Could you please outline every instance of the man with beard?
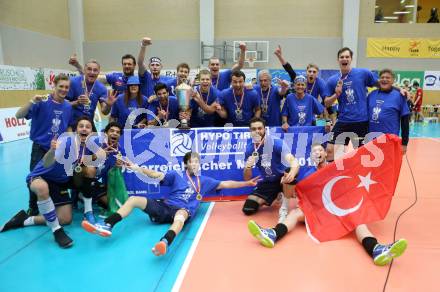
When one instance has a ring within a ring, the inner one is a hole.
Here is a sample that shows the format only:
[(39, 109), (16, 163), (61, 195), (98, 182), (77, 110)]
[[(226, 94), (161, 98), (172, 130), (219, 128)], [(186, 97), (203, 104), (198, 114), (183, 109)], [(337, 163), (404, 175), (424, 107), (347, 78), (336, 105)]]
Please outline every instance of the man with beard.
[[(252, 215), (258, 212), (260, 206), (265, 205), (270, 206), (277, 197), (280, 192), (287, 193), (289, 189), (287, 185), (293, 183), (298, 173), (298, 162), (288, 149), (281, 139), (275, 138), (267, 135), (265, 129), (266, 125), (264, 120), (260, 118), (254, 118), (250, 120), (249, 127), (251, 132), (252, 142), (247, 145), (245, 153), (245, 157), (244, 180), (249, 180), (252, 176), (252, 168), (257, 167), (261, 174), (262, 180), (258, 182), (256, 187), (246, 200), (242, 209), (244, 215)], [(287, 164), (290, 168), (285, 168)]]
[(257, 93), (254, 89), (247, 89), (245, 86), (246, 75), (241, 71), (232, 71), (232, 87), (222, 91), (219, 97), (219, 101), (221, 108), (217, 107), (217, 111), (221, 118), (227, 119), (227, 122), (232, 123), (235, 127), (249, 125), (249, 121), (254, 117), (260, 117), (261, 113), (260, 104)]
[[(105, 84), (109, 84), (116, 93), (119, 94), (123, 93), (126, 89), (126, 84), (129, 78), (134, 75), (136, 65), (136, 61), (135, 57), (130, 54), (123, 55), (121, 60), (122, 66), (122, 72), (114, 72), (106, 74), (102, 74), (98, 75), (98, 79), (101, 83)], [(73, 66), (77, 69), (80, 74), (84, 73), (83, 69), (81, 65), (78, 61), (76, 55), (72, 55), (69, 60), (69, 64)]]

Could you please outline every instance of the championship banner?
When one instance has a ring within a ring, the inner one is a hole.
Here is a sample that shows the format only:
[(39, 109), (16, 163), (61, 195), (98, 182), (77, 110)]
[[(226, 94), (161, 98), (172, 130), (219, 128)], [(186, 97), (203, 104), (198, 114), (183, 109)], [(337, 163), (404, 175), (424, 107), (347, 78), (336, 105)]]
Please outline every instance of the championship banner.
[(45, 90), (45, 83), (43, 69), (37, 68), (21, 67), (0, 65), (0, 90)]
[(404, 82), (408, 81), (411, 87), (415, 80), (416, 81), (417, 81), (422, 89), (424, 82), (424, 71), (394, 71), (395, 75), (395, 85), (399, 85), (397, 86), (402, 87), (404, 86)]
[(423, 88), (424, 90), (428, 90), (439, 91), (440, 89), (440, 71), (426, 71), (424, 74), (424, 81)]
[(440, 58), (440, 39), (410, 38), (368, 38), (366, 54), (368, 58)]
[[(162, 129), (147, 129), (125, 130), (121, 142), (127, 158), (131, 161), (143, 167), (162, 172), (174, 170), (184, 176), (183, 156), (190, 151), (198, 152), (201, 157), (201, 174), (220, 180), (243, 180), (244, 157), (247, 144), (251, 142), (251, 136), (248, 128), (197, 128), (186, 130), (164, 128)], [(286, 145), (297, 158), (301, 165), (312, 166), (312, 162), (309, 157), (312, 141), (324, 141), (324, 127), (290, 127), (286, 134), (280, 127), (267, 129), (272, 137), (281, 137)], [(144, 196), (150, 198), (164, 198), (169, 192), (169, 188), (161, 186), (158, 182), (145, 176), (127, 169), (123, 169), (128, 195)], [(224, 200), (238, 199), (250, 193), (253, 188), (247, 188), (222, 190), (205, 196), (208, 200)], [(254, 169), (254, 176), (258, 175), (258, 171)]]
[(29, 122), (24, 119), (16, 119), (15, 115), (19, 107), (13, 108), (6, 108), (0, 109), (0, 143), (15, 141), (20, 139), (29, 138), (30, 127)]

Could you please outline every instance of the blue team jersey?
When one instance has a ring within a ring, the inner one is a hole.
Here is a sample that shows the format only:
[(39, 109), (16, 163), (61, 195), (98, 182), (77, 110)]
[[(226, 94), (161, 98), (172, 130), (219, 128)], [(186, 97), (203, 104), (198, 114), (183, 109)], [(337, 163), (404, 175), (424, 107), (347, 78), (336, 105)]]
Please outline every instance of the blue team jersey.
[(66, 131), (72, 116), (72, 107), (69, 102), (65, 100), (61, 103), (59, 103), (54, 100), (51, 94), (46, 102), (43, 101), (33, 104), (25, 118), (28, 119), (32, 119), (30, 130), (30, 139), (47, 151), (50, 147), (50, 143), (54, 136), (58, 136)]
[(168, 91), (170, 95), (176, 96), (175, 91), (176, 86), (177, 88), (177, 79), (176, 77), (172, 77), (166, 81), (166, 86), (167, 84)]
[(311, 95), (317, 99), (321, 102), (325, 99), (325, 97), (329, 96), (327, 89), (327, 85), (325, 81), (321, 78), (317, 77), (314, 83), (311, 83), (307, 82), (307, 85), (306, 92)]
[[(94, 115), (98, 102), (104, 102), (107, 96), (107, 90), (105, 86), (100, 82), (97, 79), (94, 84), (87, 84), (87, 90), (89, 93), (89, 98), (91, 101), (91, 105), (87, 106), (79, 104), (79, 105), (73, 108), (72, 114), (72, 118), (69, 125), (71, 126), (74, 125), (77, 119), (82, 116), (88, 116), (92, 120), (94, 119)], [(70, 88), (66, 99), (70, 101), (76, 101), (80, 95), (85, 94), (85, 89), (83, 86), (83, 81), (85, 77), (82, 75), (78, 76), (72, 77), (71, 78)]]
[[(191, 127), (213, 127), (214, 125), (215, 113), (211, 114), (205, 113), (195, 100), (191, 99), (190, 104), (191, 112), (191, 116), (190, 123)], [(199, 87), (194, 88), (200, 93), (202, 99), (204, 100), (207, 105), (211, 105), (212, 103), (216, 101), (220, 93), (217, 89), (211, 86), (208, 93), (202, 93)]]
[(298, 183), (312, 174), (317, 171), (317, 170), (316, 166), (309, 167), (305, 166), (300, 166), (298, 173), (295, 180), (296, 180), (297, 184)]
[(287, 97), (283, 107), (282, 116), (287, 116), (289, 126), (311, 126), (314, 119), (314, 114), (320, 114), (323, 112), (324, 108), (318, 101), (316, 98), (309, 94), (305, 94), (301, 100), (297, 98), (296, 94), (291, 93)]
[[(118, 123), (125, 128), (127, 119), (131, 112), (141, 108), (148, 109), (148, 102), (146, 96), (141, 96), (141, 104), (139, 105), (136, 98), (132, 99), (129, 99), (126, 105), (124, 100), (125, 94), (120, 94), (117, 98), (116, 102), (112, 105), (111, 116), (112, 118), (116, 118)], [(130, 126), (136, 125), (143, 119), (145, 115), (141, 114), (136, 117), (135, 121), (130, 123)]]
[[(176, 171), (171, 171), (166, 173), (164, 179), (161, 181), (161, 185), (168, 186), (170, 187), (170, 193), (165, 199), (165, 203), (175, 208), (187, 210), (190, 216), (194, 216), (195, 213), (200, 203), (197, 199), (197, 193), (191, 183), (186, 174), (187, 173), (183, 173), (183, 177), (179, 175)], [(220, 183), (218, 180), (205, 176), (200, 176), (200, 185), (199, 187), (197, 178), (194, 175), (190, 177), (198, 190), (200, 188), (200, 193), (202, 197), (206, 194), (215, 192)]]
[(327, 82), (328, 97), (335, 93), (335, 89), (339, 80), (343, 80), (343, 86), (342, 93), (338, 99), (338, 120), (345, 123), (366, 122), (368, 121), (367, 88), (368, 87), (374, 87), (377, 83), (377, 77), (370, 70), (362, 68), (352, 68), (350, 72), (346, 75), (336, 74), (330, 77)]
[(220, 72), (219, 73), (218, 77), (213, 77), (211, 78), (212, 84), (212, 86), (221, 91), (229, 88), (231, 83), (232, 77), (232, 70), (228, 69), (227, 70), (223, 70)]
[[(115, 166), (116, 162), (116, 156), (119, 152), (124, 156), (126, 155), (125, 151), (122, 146), (119, 143), (118, 146), (117, 151), (107, 153), (107, 155), (104, 163), (97, 168), (96, 178), (99, 180), (101, 179), (104, 184), (108, 183), (107, 182), (107, 178), (109, 170)], [(104, 149), (108, 146), (106, 143), (102, 143), (102, 148)]]
[(160, 75), (158, 79), (152, 77), (154, 76), (148, 71), (145, 71), (143, 75), (139, 75), (139, 79), (141, 84), (140, 86), (142, 95), (146, 96), (148, 99), (151, 95), (155, 95), (154, 88), (158, 83), (168, 84), (166, 83), (170, 81), (170, 77)]
[[(73, 174), (74, 168), (78, 162), (82, 160), (83, 155), (92, 155), (93, 153), (89, 148), (84, 145), (77, 145), (73, 137), (62, 137), (58, 139), (59, 145), (55, 152), (55, 162), (50, 166), (46, 168), (42, 158), (27, 177), (26, 180), (29, 184), (33, 178), (40, 177), (51, 182), (62, 183), (67, 183)], [(95, 146), (100, 147), (100, 142), (96, 139), (94, 139)]]
[(261, 113), (261, 117), (266, 121), (266, 125), (270, 127), (281, 126), (281, 104), (282, 96), (279, 95), (279, 88), (276, 86), (271, 86), (269, 90), (263, 91), (259, 85), (255, 85), (254, 88), (258, 96), (262, 112)]
[(393, 89), (388, 92), (381, 91), (377, 89), (371, 92), (368, 97), (369, 106), (368, 114), (369, 112), (369, 132), (378, 132), (399, 135), (400, 129), (400, 121), (402, 117), (410, 114), (406, 97), (400, 94), (400, 91)]
[[(179, 105), (177, 99), (173, 96), (169, 96), (168, 99), (168, 106), (164, 107), (163, 110), (167, 111), (167, 107), (168, 109), (168, 117), (166, 120), (167, 121), (174, 119), (177, 120), (179, 119)], [(158, 112), (158, 108), (160, 108), (160, 105), (159, 100), (155, 100), (149, 105), (148, 109), (152, 112), (157, 116)], [(148, 121), (154, 120), (155, 119), (152, 115), (148, 115), (147, 117)], [(165, 120), (161, 120), (162, 124)]]
[(112, 89), (118, 92), (119, 93), (124, 93), (127, 88), (126, 84), (128, 79), (131, 76), (128, 76), (121, 72), (111, 72), (113, 73), (105, 74), (107, 83), (111, 85)]
[(254, 115), (255, 110), (257, 110), (260, 106), (260, 104), (257, 93), (255, 90), (244, 89), (244, 95), (242, 104), (240, 110), (240, 116), (237, 112), (237, 105), (240, 105), (241, 100), (241, 96), (235, 96), (232, 88), (227, 89), (222, 91), (219, 96), (219, 102), (226, 110), (228, 115), (227, 122), (231, 123), (235, 126), (249, 126), (249, 122)]
[[(291, 152), (281, 139), (271, 137), (267, 137), (263, 145), (258, 148), (258, 159), (256, 165), (260, 172), (262, 177), (262, 181), (275, 181), (279, 180), (284, 173), (289, 164), (285, 159), (285, 156)], [(252, 143), (248, 143), (245, 154), (245, 162), (252, 155), (255, 150), (255, 145)]]

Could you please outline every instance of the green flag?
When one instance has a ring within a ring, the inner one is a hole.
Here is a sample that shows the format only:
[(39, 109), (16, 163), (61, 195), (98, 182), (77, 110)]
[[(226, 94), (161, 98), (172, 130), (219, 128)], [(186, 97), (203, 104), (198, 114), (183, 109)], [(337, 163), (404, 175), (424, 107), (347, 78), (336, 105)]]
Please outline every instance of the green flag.
[(121, 169), (117, 167), (114, 167), (109, 170), (108, 174), (107, 185), (108, 210), (110, 214), (115, 212), (125, 203), (128, 198), (128, 194), (126, 188), (124, 178), (122, 174)]

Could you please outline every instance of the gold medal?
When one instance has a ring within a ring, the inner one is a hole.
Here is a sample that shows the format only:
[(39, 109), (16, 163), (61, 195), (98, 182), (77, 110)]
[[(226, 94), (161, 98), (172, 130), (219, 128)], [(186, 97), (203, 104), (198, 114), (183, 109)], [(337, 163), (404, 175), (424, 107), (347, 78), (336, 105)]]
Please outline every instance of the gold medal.
[(122, 160), (122, 155), (120, 151), (119, 150), (116, 156), (116, 158), (120, 160), (121, 158)]
[(77, 165), (74, 169), (76, 173), (81, 173), (82, 172), (82, 168), (81, 165)]
[(255, 151), (252, 153), (252, 157), (253, 155), (256, 159), (259, 155), (258, 153), (259, 152)]
[(201, 201), (202, 200), (202, 196), (199, 192), (196, 197), (197, 200)]
[(196, 198), (198, 201), (202, 200), (201, 189), (201, 187), (200, 176), (196, 176), (197, 180), (197, 184), (193, 181), (189, 174), (188, 169), (186, 172), (187, 177), (193, 188), (196, 193), (197, 193)]

